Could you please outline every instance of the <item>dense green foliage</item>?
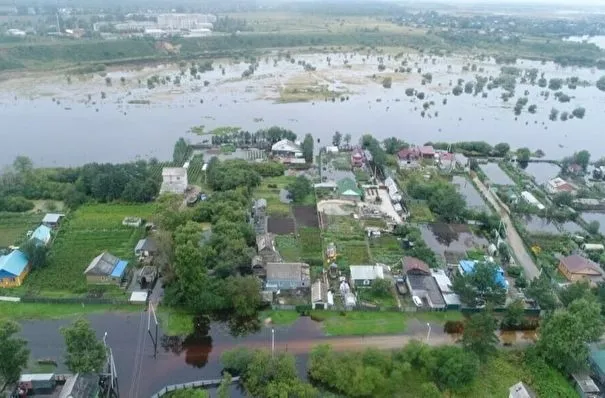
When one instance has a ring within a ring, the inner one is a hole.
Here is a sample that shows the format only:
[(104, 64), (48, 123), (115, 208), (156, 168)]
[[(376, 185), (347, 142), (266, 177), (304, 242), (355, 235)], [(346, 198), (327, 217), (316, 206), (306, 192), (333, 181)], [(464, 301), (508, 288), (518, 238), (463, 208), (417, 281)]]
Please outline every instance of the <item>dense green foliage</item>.
[(0, 321), (0, 394), (2, 394), (8, 386), (11, 386), (19, 380), (22, 371), (27, 365), (30, 352), (27, 346), (27, 342), (17, 335), (20, 331), (20, 326), (16, 322), (10, 321)]
[(107, 356), (104, 344), (96, 338), (95, 332), (88, 321), (84, 319), (78, 319), (70, 326), (62, 327), (61, 332), (65, 338), (66, 352), (66, 358), (65, 362), (69, 370), (74, 373), (93, 373), (100, 372), (106, 363)]
[(454, 186), (440, 179), (433, 179), (429, 181), (424, 181), (419, 178), (413, 177), (407, 183), (407, 192), (412, 198), (420, 200), (426, 200), (431, 211), (441, 219), (447, 222), (451, 222), (460, 221), (464, 219), (466, 208), (466, 203), (464, 199)]
[(504, 305), (506, 298), (506, 289), (497, 282), (496, 277), (498, 270), (495, 264), (484, 262), (477, 262), (474, 268), (474, 272), (457, 276), (453, 282), (453, 290), (460, 296), (460, 300), (467, 306), (474, 307), (489, 304), (496, 306)]

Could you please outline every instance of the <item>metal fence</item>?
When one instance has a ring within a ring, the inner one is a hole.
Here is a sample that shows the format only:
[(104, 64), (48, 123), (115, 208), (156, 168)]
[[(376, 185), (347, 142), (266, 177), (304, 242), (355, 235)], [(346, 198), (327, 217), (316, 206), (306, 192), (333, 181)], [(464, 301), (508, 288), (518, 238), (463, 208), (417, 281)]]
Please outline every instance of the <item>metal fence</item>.
[[(152, 394), (152, 398), (157, 398), (161, 397), (170, 392), (186, 389), (202, 388), (206, 387), (215, 386), (219, 385), (222, 381), (222, 379), (214, 379), (212, 380), (202, 380), (186, 383), (171, 385), (165, 387), (153, 395)], [(240, 376), (235, 376), (237, 377), (232, 377), (231, 381), (232, 383), (239, 382)]]

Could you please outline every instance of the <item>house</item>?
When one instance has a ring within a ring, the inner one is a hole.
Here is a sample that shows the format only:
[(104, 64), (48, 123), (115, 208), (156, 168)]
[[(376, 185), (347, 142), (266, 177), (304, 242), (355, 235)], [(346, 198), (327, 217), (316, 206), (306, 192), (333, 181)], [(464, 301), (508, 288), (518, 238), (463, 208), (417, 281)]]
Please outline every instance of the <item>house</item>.
[(413, 257), (405, 257), (402, 259), (402, 264), (405, 275), (405, 281), (408, 291), (412, 297), (417, 297), (430, 308), (435, 309), (444, 309), (446, 305), (445, 301), (440, 291), (437, 283), (433, 277), (429, 266), (421, 260)]
[(365, 162), (365, 158), (362, 150), (360, 149), (356, 149), (352, 151), (351, 156), (351, 165), (354, 167), (363, 167), (363, 166)]
[(10, 253), (0, 257), (0, 287), (17, 287), (21, 285), (30, 270), (29, 261), (24, 253), (19, 250), (15, 250)]
[(42, 224), (48, 226), (46, 227), (55, 228), (59, 226), (61, 221), (65, 216), (64, 214), (58, 213), (47, 213), (44, 217), (42, 221)]
[(527, 191), (523, 191), (522, 193), (521, 191), (521, 196), (527, 203), (532, 205), (536, 207), (539, 210), (544, 210), (545, 206), (531, 193)]
[(601, 396), (599, 388), (594, 381), (586, 371), (581, 373), (577, 373), (571, 374), (575, 382), (575, 387), (577, 391), (581, 398), (600, 398)]
[(271, 146), (271, 151), (274, 156), (283, 157), (292, 157), (299, 158), (303, 157), (302, 151), (300, 146), (295, 143), (291, 141), (286, 139), (282, 139)]
[(321, 280), (319, 279), (311, 285), (311, 304), (313, 309), (326, 309), (334, 305), (334, 299), (333, 294), (328, 288), (328, 286)]
[(382, 265), (350, 265), (350, 280), (352, 284), (357, 287), (367, 287), (371, 286), (372, 282), (377, 279), (384, 279), (384, 271)]
[(431, 270), (432, 275), (436, 282), (442, 295), (447, 309), (459, 310), (461, 303), (459, 296), (453, 291), (451, 279), (443, 269), (436, 270)]
[(92, 260), (91, 262), (84, 272), (88, 284), (113, 284), (120, 285), (126, 274), (126, 270), (128, 262), (120, 259), (117, 257), (107, 252), (103, 252)]
[(577, 190), (575, 186), (566, 181), (559, 177), (555, 177), (557, 178), (552, 179), (547, 182), (546, 187), (547, 191), (551, 194), (556, 194), (564, 192), (567, 192), (571, 194), (575, 194)]
[(167, 193), (182, 194), (186, 191), (188, 184), (187, 173), (187, 169), (182, 167), (164, 167), (162, 171), (162, 183), (160, 189), (160, 194)]
[(456, 164), (459, 168), (465, 169), (470, 166), (470, 162), (469, 158), (464, 155), (460, 153), (454, 153)]
[(536, 396), (534, 392), (524, 383), (520, 382), (516, 384), (509, 388), (509, 398), (535, 398)]
[(256, 234), (262, 234), (266, 233), (267, 229), (267, 222), (266, 215), (267, 203), (266, 199), (258, 199), (254, 202), (253, 211), (253, 218), (251, 221), (255, 230)]
[[(458, 270), (461, 275), (470, 274), (474, 273), (475, 266), (480, 262), (473, 260), (461, 260), (458, 266)], [(504, 271), (501, 266), (497, 266), (496, 271), (494, 277), (494, 281), (502, 287), (508, 291), (509, 284), (504, 275)]]
[(420, 149), (420, 153), (422, 157), (422, 158), (429, 159), (434, 159), (435, 157), (435, 151), (433, 147), (434, 146), (428, 145), (424, 146), (423, 145)]
[(454, 153), (442, 152), (440, 153), (439, 154), (439, 158), (438, 167), (442, 170), (453, 170), (456, 165), (456, 161)]
[(399, 151), (397, 155), (398, 157), (398, 163), (400, 168), (416, 168), (420, 166), (420, 162), (419, 161), (422, 157), (419, 149), (415, 147), (408, 148), (404, 148)]
[(576, 254), (574, 254), (569, 256), (561, 258), (558, 267), (559, 271), (571, 282), (584, 281), (588, 281), (593, 285), (603, 281), (603, 272), (599, 265), (591, 260)]
[(387, 188), (388, 193), (392, 203), (397, 203), (401, 201), (402, 200), (402, 196), (396, 183), (391, 177), (387, 177), (385, 180), (385, 185)]
[(156, 243), (153, 239), (149, 238), (145, 238), (140, 240), (139, 240), (134, 250), (135, 256), (140, 257), (147, 257), (155, 255), (158, 249)]
[(346, 200), (356, 202), (360, 201), (362, 197), (361, 192), (357, 186), (357, 183), (353, 179), (349, 178), (343, 178), (337, 182), (339, 198), (342, 200)]
[(274, 241), (274, 235), (269, 233), (265, 234), (257, 235), (256, 239), (257, 249), (259, 255), (262, 259), (264, 263), (273, 262), (277, 262), (281, 261), (281, 257), (276, 249)]
[(308, 264), (304, 263), (284, 263), (272, 262), (266, 264), (266, 279), (265, 290), (273, 291), (282, 290), (290, 290), (310, 287), (310, 268)]
[(43, 224), (35, 229), (29, 239), (34, 241), (36, 245), (41, 246), (47, 246), (50, 241), (52, 237), (51, 234), (51, 228)]

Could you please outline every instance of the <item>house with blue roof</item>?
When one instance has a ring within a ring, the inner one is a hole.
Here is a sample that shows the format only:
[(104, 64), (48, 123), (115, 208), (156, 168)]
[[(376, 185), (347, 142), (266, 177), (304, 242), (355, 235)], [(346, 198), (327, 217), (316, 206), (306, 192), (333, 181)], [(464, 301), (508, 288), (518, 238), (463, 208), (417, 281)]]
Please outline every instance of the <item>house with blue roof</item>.
[(30, 240), (34, 240), (35, 244), (41, 246), (47, 246), (51, 239), (51, 233), (52, 229), (45, 225), (39, 225), (34, 231), (30, 237)]
[(108, 252), (104, 252), (94, 258), (84, 272), (88, 283), (91, 284), (114, 284), (119, 286), (125, 278), (127, 274), (127, 270), (128, 262), (117, 257)]
[(20, 286), (30, 270), (29, 261), (24, 253), (19, 250), (15, 250), (8, 254), (9, 255), (0, 256), (0, 287), (8, 288), (9, 287), (16, 287)]
[[(461, 275), (470, 274), (474, 274), (476, 265), (480, 262), (473, 260), (461, 260), (459, 263), (458, 269)], [(501, 286), (508, 291), (509, 284), (504, 275), (504, 271), (501, 266), (494, 264), (496, 267), (496, 271), (494, 276), (495, 282)]]

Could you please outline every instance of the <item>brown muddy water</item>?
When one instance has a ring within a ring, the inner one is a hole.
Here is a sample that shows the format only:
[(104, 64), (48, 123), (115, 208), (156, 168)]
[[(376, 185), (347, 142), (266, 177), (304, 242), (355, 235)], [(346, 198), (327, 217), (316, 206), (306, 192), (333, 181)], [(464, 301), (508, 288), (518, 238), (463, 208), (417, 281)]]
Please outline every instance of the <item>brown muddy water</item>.
[[(217, 68), (194, 79), (186, 72), (177, 88), (172, 82), (149, 90), (146, 83), (147, 77), (154, 75), (175, 77), (179, 74), (177, 66), (166, 65), (140, 70), (115, 70), (108, 73), (114, 83), (107, 87), (104, 77), (74, 78), (68, 84), (65, 76), (48, 76), (26, 77), (0, 83), (0, 140), (1, 166), (9, 163), (19, 154), (29, 155), (38, 166), (77, 165), (89, 162), (116, 162), (151, 157), (170, 159), (174, 143), (181, 135), (198, 142), (199, 137), (186, 133), (192, 125), (205, 125), (207, 129), (228, 125), (254, 131), (274, 125), (290, 128), (301, 136), (309, 132), (326, 144), (336, 130), (352, 134), (354, 143), (362, 134), (371, 133), (380, 139), (396, 136), (409, 142), (486, 140), (491, 143), (508, 142), (513, 148), (526, 146), (533, 150), (542, 148), (548, 158), (561, 158), (581, 149), (589, 149), (595, 158), (605, 155), (605, 145), (601, 145), (600, 122), (605, 112), (605, 95), (593, 85), (601, 74), (596, 70), (560, 67), (523, 60), (516, 63), (519, 68), (538, 68), (548, 78), (577, 76), (592, 83), (592, 87), (562, 88), (563, 92), (572, 97), (569, 103), (558, 103), (552, 92), (547, 100), (539, 94), (545, 88), (517, 83), (515, 98), (505, 102), (500, 99), (501, 89), (487, 90), (488, 98), (466, 94), (452, 96), (451, 90), (457, 79), (473, 80), (475, 75), (497, 76), (501, 67), (492, 61), (481, 61), (459, 57), (428, 59), (415, 55), (408, 55), (408, 65), (415, 70), (411, 73), (393, 73), (402, 61), (383, 55), (386, 72), (378, 72), (379, 55), (343, 54), (294, 54), (296, 60), (303, 60), (318, 68), (313, 72), (304, 72), (302, 66), (282, 59), (275, 64), (276, 54), (261, 60), (252, 78), (242, 79), (241, 74), (248, 66), (224, 61), (225, 75)], [(275, 103), (286, 90), (304, 90), (310, 87), (345, 92), (349, 100), (325, 101), (325, 97), (298, 103)], [(569, 112), (579, 105), (586, 108), (585, 118), (551, 122), (548, 118), (551, 108)], [(525, 89), (530, 103), (538, 106), (537, 114), (529, 114), (526, 109), (517, 117), (512, 113), (516, 98), (524, 95)], [(405, 88), (414, 88), (427, 94), (423, 100), (405, 95)], [(474, 63), (485, 72), (462, 71), (462, 65)], [(383, 88), (381, 83), (384, 76), (393, 76), (392, 89)], [(431, 83), (421, 85), (421, 75), (428, 72), (434, 76)], [(128, 103), (131, 101), (150, 101), (149, 105)], [(429, 104), (425, 116), (421, 115), (425, 101)], [(125, 77), (126, 83), (120, 84), (120, 77)]]

